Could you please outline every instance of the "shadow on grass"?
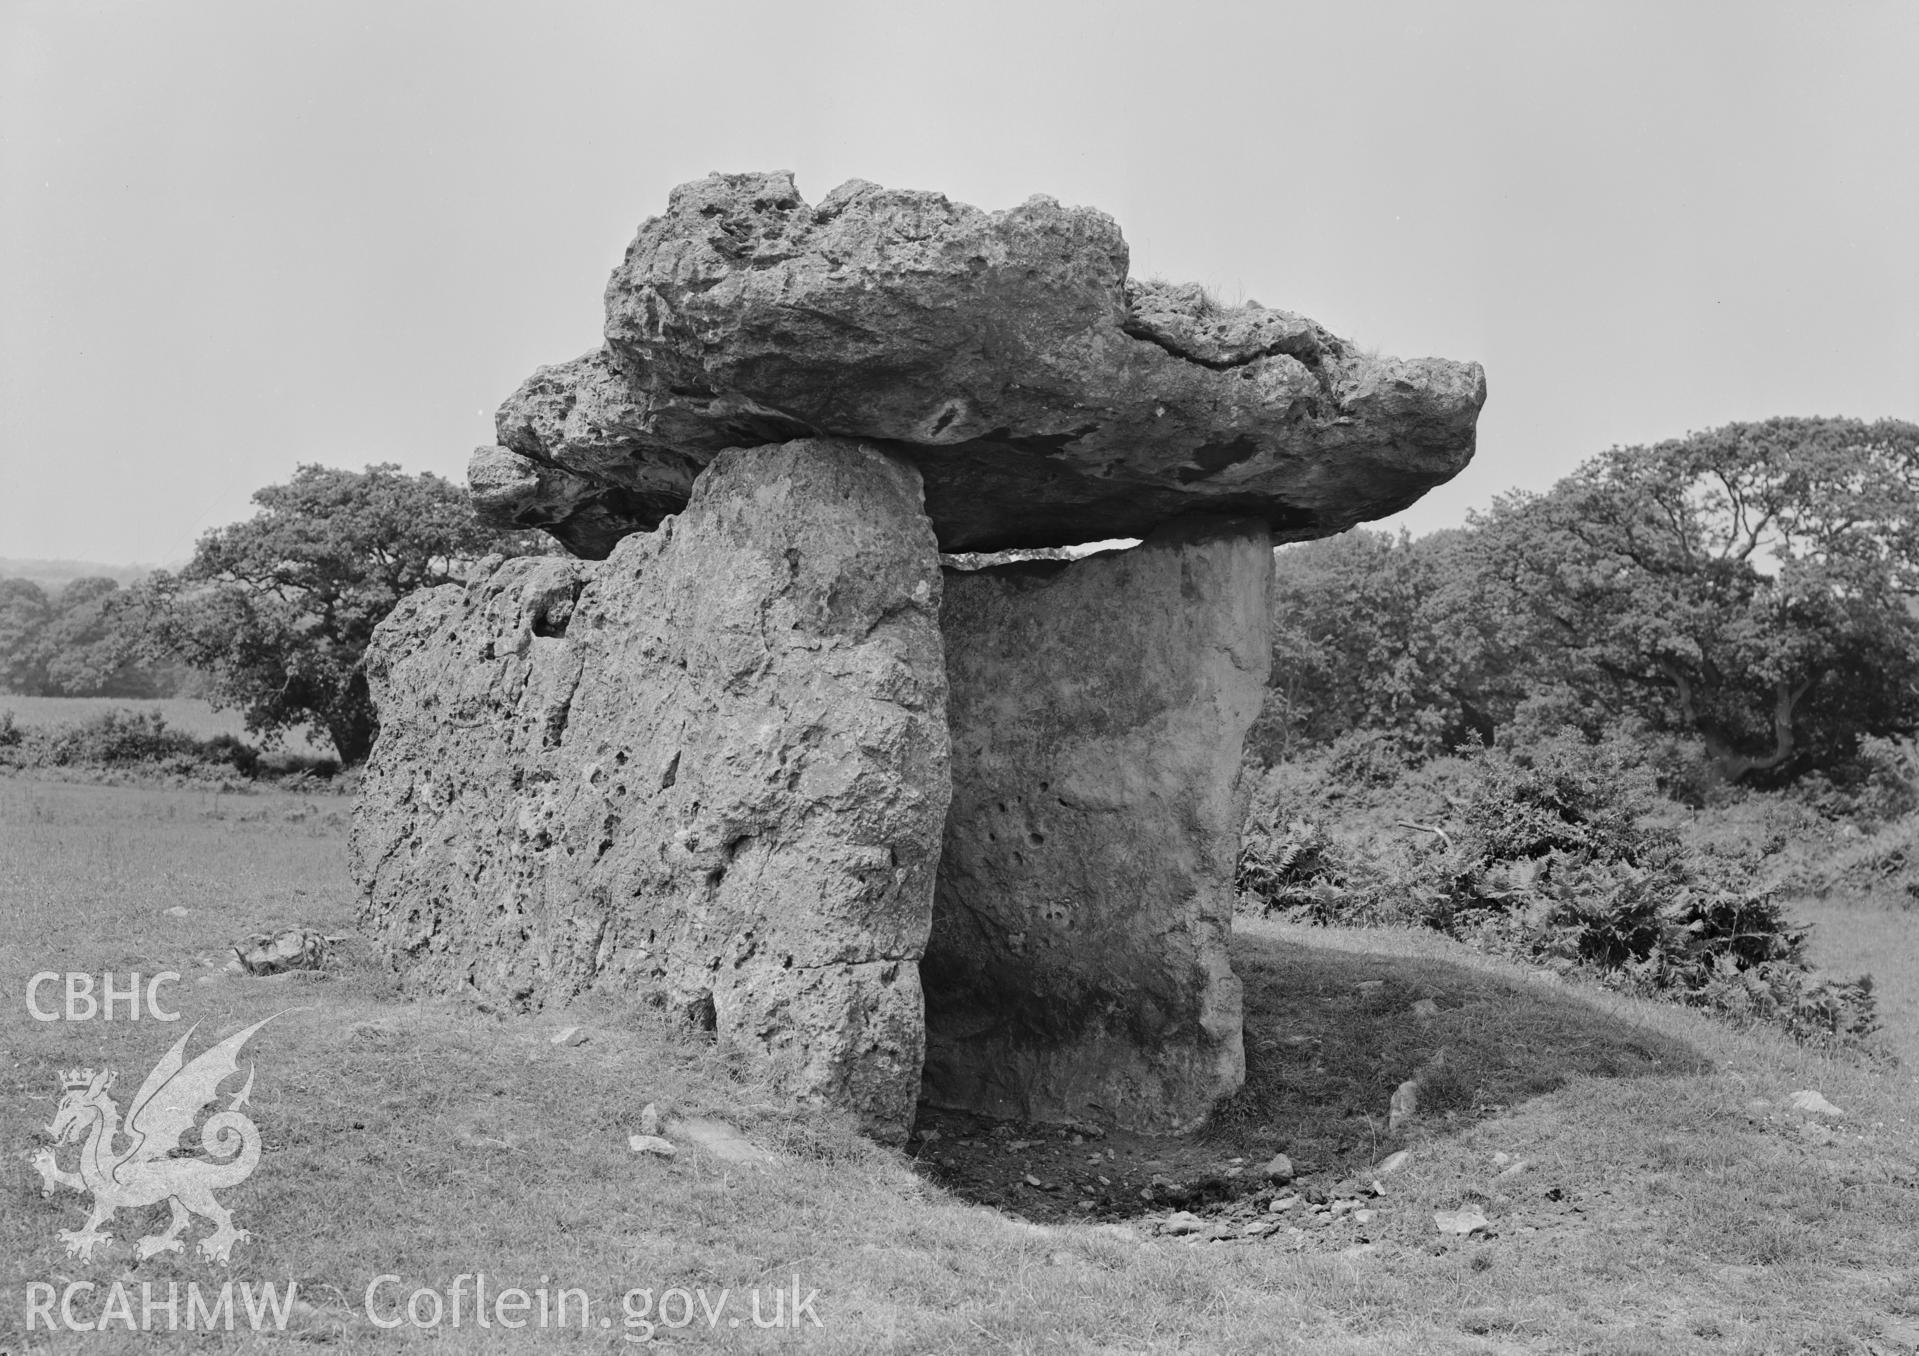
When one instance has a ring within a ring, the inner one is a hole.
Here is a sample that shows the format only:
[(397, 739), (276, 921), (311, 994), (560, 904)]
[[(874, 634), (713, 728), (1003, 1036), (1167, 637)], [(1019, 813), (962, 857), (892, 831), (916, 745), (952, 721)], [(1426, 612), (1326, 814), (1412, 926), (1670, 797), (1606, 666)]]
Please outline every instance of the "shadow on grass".
[[(939, 1135), (918, 1150), (923, 1171), (958, 1196), (1038, 1220), (1116, 1218), (1207, 1205), (1269, 1187), (1259, 1171), (1275, 1153), (1285, 1152), (1308, 1189), (1359, 1176), (1409, 1139), (1457, 1132), (1579, 1078), (1667, 1077), (1707, 1072), (1709, 1062), (1682, 1041), (1611, 1015), (1557, 986), (1445, 959), (1353, 950), (1239, 933), (1233, 939), (1233, 965), (1245, 988), (1246, 1082), (1240, 1091), (1220, 1103), (1205, 1129), (1188, 1139), (1156, 1139), (1115, 1131), (1081, 1144), (1056, 1127), (1016, 1127), (922, 1107), (919, 1127)], [(1388, 1128), (1388, 1109), (1397, 1086), (1424, 1070), (1416, 1118), (1393, 1134)]]

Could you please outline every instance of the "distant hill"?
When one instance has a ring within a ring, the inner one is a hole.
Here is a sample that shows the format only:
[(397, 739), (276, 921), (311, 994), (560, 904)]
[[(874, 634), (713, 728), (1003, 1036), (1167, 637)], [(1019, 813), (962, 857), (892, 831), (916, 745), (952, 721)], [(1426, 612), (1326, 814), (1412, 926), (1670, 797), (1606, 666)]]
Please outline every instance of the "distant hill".
[(119, 565), (67, 560), (0, 558), (0, 578), (19, 578), (29, 580), (48, 590), (56, 590), (77, 579), (92, 577), (108, 577), (126, 586), (144, 577), (161, 567), (145, 564)]

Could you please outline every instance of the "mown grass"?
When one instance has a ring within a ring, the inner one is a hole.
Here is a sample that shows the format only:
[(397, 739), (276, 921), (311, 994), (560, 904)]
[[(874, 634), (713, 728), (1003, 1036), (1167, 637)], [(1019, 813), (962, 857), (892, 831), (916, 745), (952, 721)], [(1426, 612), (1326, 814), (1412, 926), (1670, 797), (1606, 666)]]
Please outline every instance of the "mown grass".
[[(1236, 960), (1248, 987), (1249, 1092), (1222, 1112), (1221, 1128), (1346, 1172), (1401, 1144), (1409, 1163), (1383, 1180), (1374, 1222), (1331, 1224), (1308, 1240), (1200, 1243), (1153, 1237), (1145, 1223), (1036, 1225), (959, 1201), (834, 1117), (776, 1102), (707, 1038), (610, 1004), (515, 1018), (466, 1002), (405, 1000), (353, 942), (325, 980), (238, 978), (217, 969), (226, 942), (285, 923), (350, 931), (355, 897), (344, 872), (340, 800), (52, 783), (0, 780), (0, 1135), (9, 1163), (0, 1189), (0, 1350), (188, 1351), (205, 1343), (190, 1335), (23, 1333), (25, 1287), (32, 1281), (210, 1279), (217, 1270), (189, 1256), (134, 1262), (124, 1244), (150, 1222), (116, 1219), (117, 1252), (90, 1265), (66, 1257), (54, 1236), (85, 1213), (73, 1192), (43, 1199), (27, 1164), (59, 1093), (59, 1069), (87, 1063), (123, 1069), (121, 1101), (186, 1025), (35, 1023), (24, 1010), (25, 981), (37, 970), (181, 970), (176, 1002), (202, 1044), (279, 1011), (248, 1048), (258, 1072), (250, 1107), (267, 1143), (259, 1170), (223, 1196), (253, 1237), (234, 1252), (232, 1279), (296, 1281), (312, 1304), (290, 1327), (348, 1352), (417, 1346), (459, 1351), (626, 1350), (618, 1297), (632, 1288), (730, 1290), (817, 1289), (820, 1325), (795, 1332), (704, 1324), (666, 1332), (672, 1349), (873, 1352), (1895, 1351), (1919, 1335), (1919, 1142), (1911, 1076), (1827, 1057), (1679, 1009), (1545, 983), (1438, 937), (1244, 923)], [(613, 1327), (585, 1332), (376, 1329), (362, 1311), (367, 1283), (387, 1272), (442, 1293), (474, 1271), (499, 1286), (578, 1286)], [(728, 1166), (688, 1150), (670, 1162), (632, 1155), (625, 1143), (648, 1101), (667, 1113), (721, 1115), (784, 1156), (778, 1168)], [(1452, 1080), (1397, 1139), (1367, 1123), (1381, 1090), (1443, 1042)], [(1484, 1210), (1496, 1236), (1447, 1241), (1431, 1217), (1466, 1204)], [(1791, 1092), (1817, 1088), (1847, 1113), (1827, 1130), (1786, 1109)], [(584, 1046), (550, 1044), (561, 1022), (587, 1029)], [(239, 1333), (215, 1345), (250, 1350), (269, 1340)], [(1438, 1004), (1428, 1024), (1408, 1014), (1419, 996)], [(1385, 982), (1356, 1000), (1360, 978)]]
[(1919, 1068), (1919, 909), (1903, 891), (1853, 896), (1801, 897), (1793, 899), (1788, 910), (1793, 918), (1813, 925), (1809, 951), (1814, 964), (1833, 974), (1872, 974), (1883, 1041), (1910, 1067)]

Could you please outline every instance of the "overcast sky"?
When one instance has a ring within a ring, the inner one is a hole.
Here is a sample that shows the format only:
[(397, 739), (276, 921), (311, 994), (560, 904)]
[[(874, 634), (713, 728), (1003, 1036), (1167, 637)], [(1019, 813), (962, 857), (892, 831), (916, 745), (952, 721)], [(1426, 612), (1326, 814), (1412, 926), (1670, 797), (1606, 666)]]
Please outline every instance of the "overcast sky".
[(491, 440), (491, 412), (531, 369), (598, 345), (603, 283), (641, 220), (663, 210), (671, 186), (714, 170), (792, 169), (811, 202), (851, 176), (1002, 209), (1038, 192), (1112, 213), (1132, 246), (1133, 269), (1300, 312), (1385, 353), (1479, 359), (1491, 387), (1474, 465), (1399, 520), (1417, 532), (1453, 523), (1506, 488), (1542, 488), (1604, 447), (1777, 414), (1919, 417), (1919, 3), (1598, 3), (961, 3), (698, 3), (171, 0), (0, 0), (0, 556), (164, 563), (184, 560), (201, 531), (249, 514), (249, 493), (308, 461), (356, 467), (383, 460), (460, 479), (471, 447)]

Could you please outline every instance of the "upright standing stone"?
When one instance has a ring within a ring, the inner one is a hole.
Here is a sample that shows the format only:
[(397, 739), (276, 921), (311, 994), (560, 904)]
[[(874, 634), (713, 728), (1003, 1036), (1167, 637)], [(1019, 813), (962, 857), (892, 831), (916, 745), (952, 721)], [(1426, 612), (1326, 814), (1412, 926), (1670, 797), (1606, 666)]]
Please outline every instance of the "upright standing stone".
[(1240, 818), (1240, 750), (1268, 680), (1272, 537), (1260, 520), (1188, 518), (1161, 528), (1136, 549), (1069, 562), (1034, 562), (947, 574), (943, 616), (954, 778), (930, 942), (921, 970), (927, 994), (926, 1099), (939, 1105), (1041, 1120), (1089, 1120), (1157, 1133), (1190, 1129), (1244, 1080), (1240, 988), (1226, 959)]
[(473, 582), (408, 597), (378, 632), (367, 666), (382, 725), (352, 834), (367, 924), (414, 984), (443, 991), (464, 985), (527, 1010), (598, 987), (657, 997), (710, 1023), (723, 1040), (756, 1051), (788, 1090), (853, 1108), (880, 1138), (902, 1137), (916, 1105), (924, 1038), (919, 975), (949, 784), (938, 557), (913, 467), (859, 443), (822, 439), (725, 452), (703, 474), (685, 511), (650, 534), (625, 537), (604, 563), (537, 558), (506, 561)]

